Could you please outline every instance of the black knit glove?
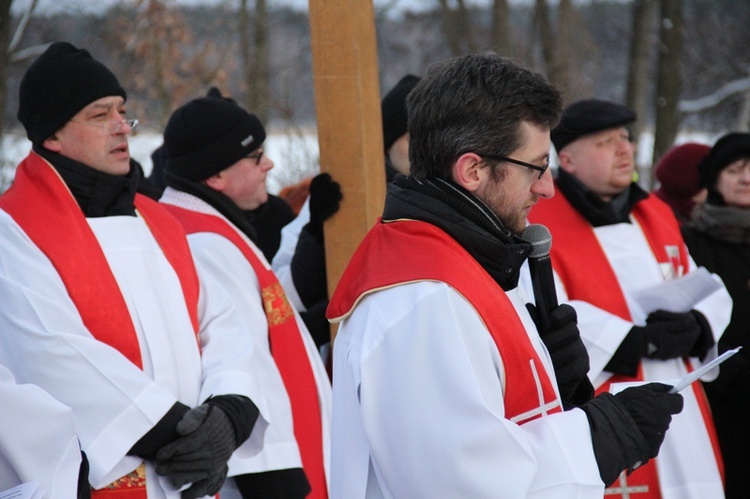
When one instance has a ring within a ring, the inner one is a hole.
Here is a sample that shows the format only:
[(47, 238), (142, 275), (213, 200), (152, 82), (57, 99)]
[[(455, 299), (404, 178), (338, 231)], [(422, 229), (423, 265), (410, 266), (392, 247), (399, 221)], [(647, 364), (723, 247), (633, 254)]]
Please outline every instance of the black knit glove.
[(177, 425), (177, 431), (181, 438), (165, 446), (157, 452), (157, 473), (170, 479), (174, 485), (179, 488), (188, 483), (194, 484), (182, 493), (183, 499), (196, 498), (217, 493), (226, 479), (227, 469), (227, 462), (238, 445), (235, 430), (229, 418), (222, 409), (214, 405), (204, 403), (186, 413)]
[[(594, 390), (587, 376), (590, 367), (588, 353), (581, 339), (577, 325), (577, 316), (574, 308), (567, 304), (561, 304), (550, 313), (551, 330), (539, 335), (547, 348), (552, 361), (561, 397), (568, 405), (579, 405), (589, 400), (593, 395)], [(539, 329), (538, 313), (536, 307), (529, 302), (526, 306), (532, 318)]]
[(701, 328), (693, 312), (679, 313), (658, 310), (651, 313), (647, 318), (645, 327), (635, 326), (634, 329), (639, 328), (643, 335), (644, 347), (644, 356), (653, 359), (664, 360), (688, 356), (695, 347), (701, 337)]
[(329, 173), (321, 173), (313, 178), (310, 185), (310, 199), (309, 204), (310, 216), (310, 220), (304, 229), (308, 231), (316, 237), (319, 241), (323, 241), (323, 223), (335, 213), (339, 210), (340, 202), (343, 197), (341, 191), (340, 184), (334, 181)]
[(700, 328), (700, 334), (689, 354), (689, 356), (698, 358), (702, 361), (704, 361), (709, 351), (716, 344), (711, 327), (704, 315), (700, 312), (696, 310), (691, 310), (690, 312), (695, 318)]
[(628, 474), (658, 454), (673, 415), (682, 411), (683, 399), (681, 395), (668, 393), (672, 387), (661, 383), (650, 383), (645, 385), (628, 388), (614, 396), (609, 393), (602, 393), (581, 407), (587, 415), (591, 428), (593, 448), (602, 481), (607, 487), (614, 482), (623, 470), (627, 470)]

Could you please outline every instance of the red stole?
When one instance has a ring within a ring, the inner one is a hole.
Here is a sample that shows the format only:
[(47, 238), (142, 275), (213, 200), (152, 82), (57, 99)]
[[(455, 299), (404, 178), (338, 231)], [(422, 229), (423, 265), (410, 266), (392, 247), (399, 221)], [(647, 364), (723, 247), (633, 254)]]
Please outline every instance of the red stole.
[(403, 221), (384, 223), (379, 221), (370, 231), (354, 254), (333, 295), (327, 311), (329, 319), (342, 319), (349, 315), (363, 295), (389, 287), (417, 281), (440, 281), (449, 285), (469, 301), (486, 325), (502, 357), (506, 379), (504, 400), (506, 417), (520, 425), (546, 414), (560, 412), (561, 408), (553, 384), (537, 354), (515, 309), (505, 293), (482, 267), (453, 239), (434, 225), (419, 221)]
[(269, 341), (272, 354), (281, 375), (291, 403), (295, 437), (299, 446), (305, 473), (313, 490), (307, 497), (311, 499), (328, 497), (323, 458), (323, 445), (319, 402), (316, 381), (292, 308), (275, 274), (267, 268), (238, 232), (220, 217), (196, 212), (172, 205), (164, 204), (181, 223), (189, 234), (203, 232), (214, 233), (225, 237), (240, 250), (252, 267), (259, 281), (262, 299), (269, 327)]
[[(602, 247), (599, 242), (590, 223), (571, 205), (564, 195), (559, 194), (534, 206), (529, 218), (530, 223), (541, 223), (548, 227), (553, 237), (551, 256), (554, 269), (561, 279), (571, 300), (585, 301), (628, 321), (632, 320), (622, 289)], [(657, 262), (670, 265), (676, 277), (689, 271), (689, 257), (678, 224), (670, 207), (652, 195), (635, 204), (632, 214), (640, 226)], [(648, 494), (638, 497), (658, 499), (662, 496), (659, 489), (655, 459), (651, 461), (628, 477), (624, 489), (642, 484), (648, 486)], [(720, 472), (723, 478), (723, 467), (714, 426), (705, 394), (700, 384), (694, 383), (692, 387), (713, 447)], [(597, 394), (608, 390), (613, 382), (644, 381), (642, 366), (639, 366), (637, 377), (614, 375), (598, 389)], [(627, 489), (617, 493), (627, 498)], [(686, 369), (692, 370), (690, 364), (685, 360)]]
[[(141, 356), (137, 336), (127, 306), (100, 246), (77, 203), (55, 170), (33, 151), (17, 168), (13, 184), (0, 198), (0, 207), (10, 215), (40, 250), (48, 257), (60, 276), (86, 327), (94, 338), (115, 348), (142, 370)], [(198, 329), (197, 311), (199, 284), (184, 232), (177, 222), (153, 200), (136, 194), (135, 205), (179, 278), (191, 320), (196, 333)], [(145, 478), (140, 480), (137, 470), (117, 482), (132, 476), (130, 483), (140, 484), (135, 488), (92, 491), (92, 497), (99, 499), (114, 495), (123, 499), (145, 499)]]

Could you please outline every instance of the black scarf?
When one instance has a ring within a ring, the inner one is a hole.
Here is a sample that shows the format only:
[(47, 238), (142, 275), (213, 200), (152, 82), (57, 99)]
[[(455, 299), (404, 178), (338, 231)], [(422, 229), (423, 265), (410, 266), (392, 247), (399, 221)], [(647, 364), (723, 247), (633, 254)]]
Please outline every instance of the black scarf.
[(248, 215), (240, 208), (227, 196), (199, 182), (189, 180), (165, 170), (164, 177), (166, 185), (180, 191), (196, 196), (210, 205), (218, 211), (257, 245), (257, 233), (248, 218)]
[(511, 290), (517, 286), (520, 268), (532, 249), (532, 245), (516, 236), (506, 229), (494, 213), (478, 198), (453, 182), (437, 179), (419, 179), (398, 175), (388, 188), (383, 215), (383, 220), (410, 219), (423, 221), (438, 227), (452, 237), (468, 251), (505, 291)]
[(717, 240), (732, 244), (750, 245), (750, 209), (729, 206), (718, 206), (708, 202), (697, 204), (693, 211), (691, 219), (692, 225), (695, 229)]
[(86, 217), (91, 218), (113, 216), (135, 216), (134, 198), (141, 180), (140, 171), (132, 166), (129, 173), (123, 176), (104, 173), (79, 162), (48, 150), (41, 146), (34, 145), (33, 150), (51, 164), (60, 175), (72, 194)]
[(564, 170), (559, 168), (556, 185), (576, 210), (584, 216), (593, 227), (605, 226), (620, 223), (630, 223), (629, 215), (637, 202), (647, 198), (648, 194), (635, 183), (633, 183), (621, 193), (616, 196), (609, 202), (605, 202), (597, 195), (591, 191), (575, 177)]

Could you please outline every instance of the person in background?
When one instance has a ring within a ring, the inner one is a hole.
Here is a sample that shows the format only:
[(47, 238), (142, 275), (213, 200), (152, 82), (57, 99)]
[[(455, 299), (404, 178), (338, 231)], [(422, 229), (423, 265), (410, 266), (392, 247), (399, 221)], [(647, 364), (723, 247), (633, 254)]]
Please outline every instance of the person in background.
[(236, 305), (248, 341), (257, 346), (256, 364), (263, 374), (262, 383), (272, 422), (266, 433), (263, 451), (248, 459), (236, 457), (229, 462), (229, 476), (233, 477), (221, 493), (222, 498), (237, 497), (237, 492), (245, 499), (299, 498), (322, 499), (327, 498), (327, 474), (331, 388), (327, 373), (313, 341), (300, 317), (291, 306), (269, 264), (255, 242), (256, 234), (245, 215), (267, 202), (266, 177), (275, 164), (264, 151), (265, 130), (258, 118), (231, 101), (216, 97), (193, 99), (173, 112), (163, 133), (167, 156), (165, 178), (167, 185), (161, 201), (185, 227), (193, 257), (225, 288)]
[(138, 123), (126, 113), (126, 93), (113, 73), (85, 50), (64, 42), (53, 43), (30, 65), (20, 84), (18, 117), (32, 143), (32, 150), (17, 168), (13, 185), (0, 197), (0, 297), (0, 361), (21, 384), (34, 384), (71, 409), (74, 427), (90, 464), (89, 480), (94, 499), (126, 495), (136, 498), (196, 498), (217, 493), (225, 479), (231, 454), (252, 455), (260, 450), (269, 417), (255, 367), (255, 352), (224, 289), (192, 259), (184, 230), (162, 205), (136, 192), (141, 177), (130, 161), (128, 136)]
[[(565, 412), (561, 404), (587, 380), (588, 360), (570, 305), (561, 305), (551, 311), (553, 326), (542, 339), (516, 287), (521, 266), (531, 251), (531, 244), (520, 238), (529, 210), (540, 199), (554, 195), (549, 171), (550, 130), (560, 118), (561, 94), (541, 76), (493, 54), (457, 57), (433, 67), (408, 96), (411, 176), (398, 176), (388, 187), (382, 221), (374, 225), (350, 261), (331, 299), (327, 316), (340, 324), (334, 347), (331, 496), (338, 499), (394, 497), (468, 497), (601, 498), (607, 486), (625, 469), (631, 471), (656, 455), (672, 415), (681, 411), (682, 397), (660, 383), (591, 398)], [(555, 373), (565, 371), (567, 383), (561, 386)]]
[(655, 176), (660, 185), (653, 193), (671, 207), (679, 223), (683, 224), (689, 221), (692, 210), (696, 204), (705, 200), (707, 190), (701, 186), (698, 170), (698, 165), (711, 149), (708, 145), (691, 142), (672, 147), (659, 161), (655, 169)]
[[(579, 328), (591, 359), (590, 378), (599, 392), (607, 392), (615, 382), (669, 381), (681, 378), (710, 354), (715, 355), (715, 344), (728, 324), (732, 301), (724, 286), (678, 309), (654, 310), (636, 300), (636, 292), (674, 280), (695, 270), (696, 266), (687, 250), (671, 208), (655, 196), (643, 191), (633, 180), (635, 165), (634, 152), (627, 126), (636, 119), (635, 113), (620, 104), (600, 99), (586, 99), (572, 104), (565, 109), (560, 124), (550, 133), (561, 164), (555, 184), (558, 193), (554, 198), (540, 201), (529, 216), (530, 222), (546, 225), (552, 235), (551, 260), (558, 282), (558, 300), (572, 304), (577, 313)], [(618, 482), (605, 493), (610, 497), (626, 497), (637, 490), (643, 498), (718, 498), (723, 496), (721, 455), (716, 443), (713, 421), (700, 383), (683, 390), (685, 407), (664, 441), (659, 457)]]
[(399, 80), (395, 86), (381, 99), (381, 109), (384, 147), (385, 153), (386, 182), (391, 183), (397, 174), (409, 175), (410, 168), (409, 155), (409, 140), (407, 114), (406, 100), (409, 94), (422, 78), (412, 74), (407, 74)]
[(682, 228), (685, 241), (695, 261), (721, 277), (734, 301), (730, 323), (719, 341), (719, 353), (741, 346), (742, 350), (722, 364), (717, 380), (704, 385), (711, 407), (724, 460), (726, 475), (726, 497), (732, 499), (745, 498), (750, 490), (750, 457), (747, 451), (750, 446), (750, 427), (747, 423), (746, 411), (750, 404), (750, 307), (750, 134), (734, 132), (724, 135), (715, 144), (699, 166), (701, 186), (707, 189), (707, 200), (695, 206), (690, 223)]
[[(246, 210), (244, 214), (254, 231), (253, 241), (261, 250), (266, 258), (270, 261), (278, 250), (281, 240), (281, 229), (292, 221), (296, 215), (289, 204), (282, 197), (267, 193), (265, 201), (253, 210)], [(153, 168), (147, 183), (148, 187), (143, 192), (158, 201), (166, 186), (164, 175), (167, 158), (166, 149), (163, 144), (151, 154)], [(217, 87), (211, 87), (205, 96), (224, 99), (234, 103), (234, 99), (223, 96)]]
[(75, 432), (71, 410), (34, 385), (17, 384), (12, 374), (0, 364), (0, 399), (2, 406), (0, 413), (0, 497), (11, 488), (30, 482), (38, 482), (40, 497), (47, 499), (89, 499), (91, 495), (88, 479), (88, 463), (81, 449)]
[[(281, 244), (278, 252), (272, 261), (273, 268), (296, 308), (302, 312), (305, 321), (319, 346), (325, 346), (330, 340), (330, 328), (325, 317), (325, 310), (329, 302), (325, 258), (323, 223), (338, 210), (342, 197), (339, 184), (332, 179), (329, 174), (323, 173), (314, 178), (310, 185), (310, 195), (296, 219), (282, 229)], [(386, 182), (391, 183), (397, 174), (408, 175), (409, 169), (406, 97), (421, 79), (417, 76), (409, 74), (400, 79), (398, 83), (388, 91), (381, 101), (381, 106)]]

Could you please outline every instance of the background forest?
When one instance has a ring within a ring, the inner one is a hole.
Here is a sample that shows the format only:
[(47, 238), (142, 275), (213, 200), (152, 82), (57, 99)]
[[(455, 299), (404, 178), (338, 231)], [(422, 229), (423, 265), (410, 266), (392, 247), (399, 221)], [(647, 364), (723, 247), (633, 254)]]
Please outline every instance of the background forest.
[[(381, 94), (407, 73), (424, 74), (431, 63), (454, 55), (490, 50), (513, 58), (546, 75), (563, 90), (566, 103), (591, 96), (624, 102), (640, 114), (636, 135), (646, 132), (653, 137), (652, 163), (674, 143), (679, 134), (698, 133), (712, 138), (729, 130), (747, 130), (750, 123), (750, 2), (733, 0), (529, 1), (490, 0), (483, 6), (463, 0), (423, 0), (418, 11), (410, 10), (397, 0), (376, 6), (376, 24)], [(215, 85), (260, 117), (272, 129), (300, 135), (315, 133), (315, 113), (309, 20), (306, 10), (277, 5), (271, 0), (224, 0), (205, 4), (175, 0), (123, 0), (97, 11), (85, 10), (74, 0), (64, 0), (53, 13), (35, 0), (0, 0), (0, 148), (3, 133), (21, 133), (16, 117), (19, 81), (29, 64), (51, 41), (65, 40), (89, 50), (112, 69), (128, 92), (129, 113), (140, 118), (146, 130), (159, 134), (173, 109)]]

